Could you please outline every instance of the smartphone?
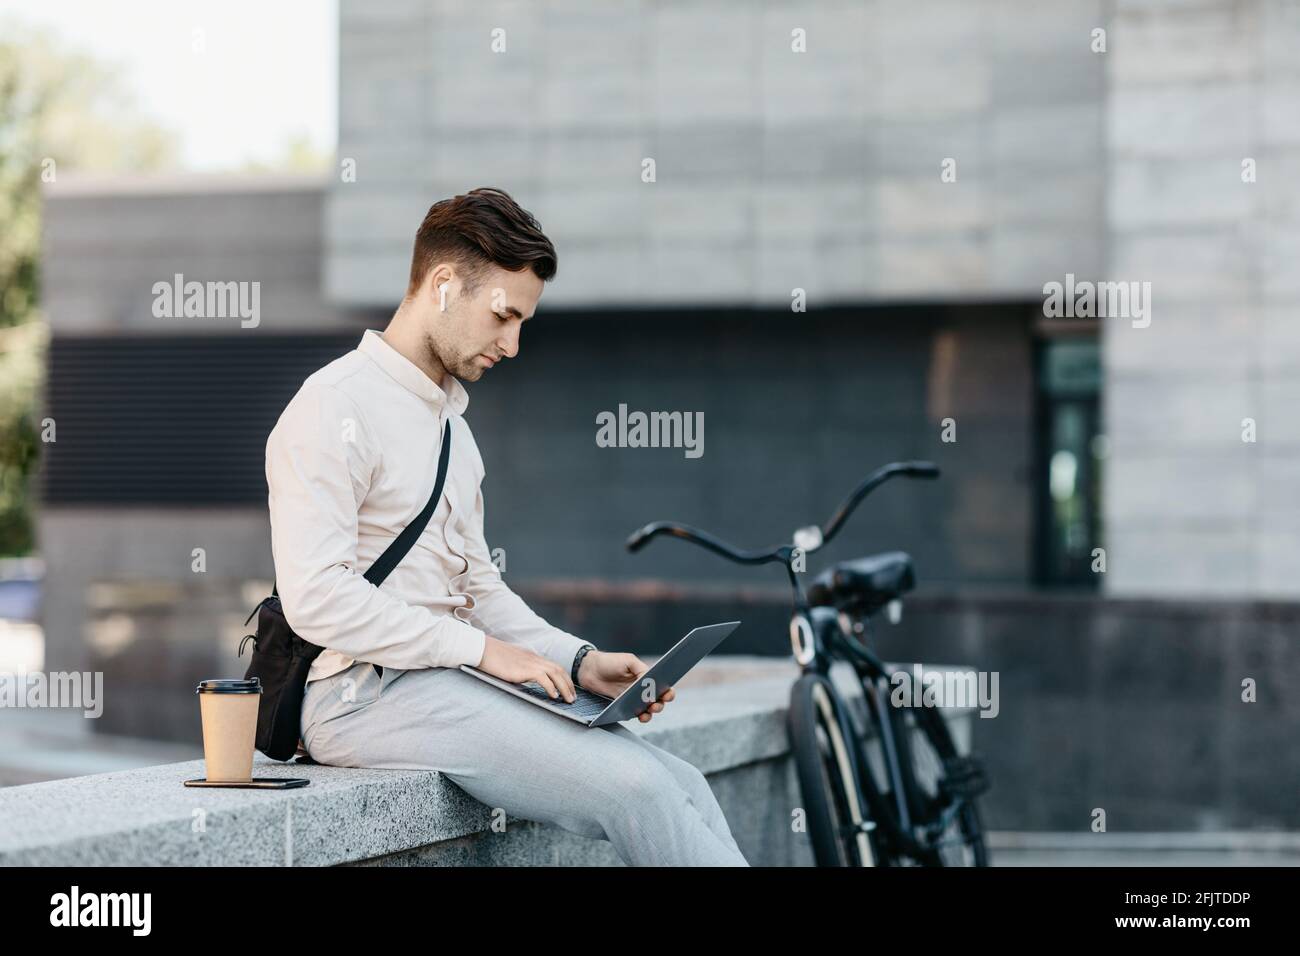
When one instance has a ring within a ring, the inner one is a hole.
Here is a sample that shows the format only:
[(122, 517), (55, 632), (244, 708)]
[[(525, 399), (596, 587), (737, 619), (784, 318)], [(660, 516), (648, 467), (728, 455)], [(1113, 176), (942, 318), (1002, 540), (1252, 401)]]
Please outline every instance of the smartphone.
[(309, 784), (310, 780), (306, 778), (254, 777), (247, 781), (235, 782), (212, 782), (202, 778), (198, 778), (184, 781), (184, 785), (188, 787), (250, 788), (259, 789), (284, 789), (302, 787)]

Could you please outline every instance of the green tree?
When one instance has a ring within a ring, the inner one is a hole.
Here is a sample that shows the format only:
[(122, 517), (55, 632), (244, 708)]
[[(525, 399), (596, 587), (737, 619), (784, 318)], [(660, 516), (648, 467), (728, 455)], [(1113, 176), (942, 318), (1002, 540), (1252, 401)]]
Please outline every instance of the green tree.
[(63, 47), (47, 33), (28, 30), (10, 21), (0, 25), (0, 556), (31, 554), (35, 547), (32, 482), (41, 445), (38, 419), (48, 333), (39, 309), (41, 188), (68, 171), (123, 172), (155, 170), (175, 165), (174, 137), (142, 116), (111, 67)]

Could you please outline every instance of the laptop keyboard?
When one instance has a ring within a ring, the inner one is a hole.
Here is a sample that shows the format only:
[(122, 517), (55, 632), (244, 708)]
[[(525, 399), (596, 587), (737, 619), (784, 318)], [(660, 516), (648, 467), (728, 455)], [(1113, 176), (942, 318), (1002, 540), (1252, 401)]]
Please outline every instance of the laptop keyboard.
[(534, 682), (528, 682), (518, 686), (525, 692), (555, 707), (584, 718), (595, 718), (611, 703), (610, 699), (575, 686), (575, 701), (571, 704), (565, 702), (562, 697), (553, 700), (540, 685)]

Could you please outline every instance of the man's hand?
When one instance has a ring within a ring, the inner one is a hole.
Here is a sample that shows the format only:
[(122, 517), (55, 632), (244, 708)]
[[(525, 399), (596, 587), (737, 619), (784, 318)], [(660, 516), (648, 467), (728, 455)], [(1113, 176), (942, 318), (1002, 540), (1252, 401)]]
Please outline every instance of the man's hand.
[[(638, 680), (650, 668), (635, 655), (628, 653), (615, 653), (592, 650), (587, 653), (580, 664), (578, 682), (582, 688), (615, 699), (633, 682)], [(638, 715), (638, 720), (644, 723), (650, 722), (654, 713), (662, 711), (666, 702), (675, 698), (675, 691), (671, 688), (658, 688), (647, 686), (640, 688), (643, 702), (649, 702), (648, 708)]]
[(478, 665), (478, 669), (511, 683), (521, 684), (530, 681), (536, 681), (552, 699), (561, 698), (567, 703), (573, 703), (576, 697), (572, 682), (566, 669), (553, 661), (524, 648), (487, 636), (482, 659)]

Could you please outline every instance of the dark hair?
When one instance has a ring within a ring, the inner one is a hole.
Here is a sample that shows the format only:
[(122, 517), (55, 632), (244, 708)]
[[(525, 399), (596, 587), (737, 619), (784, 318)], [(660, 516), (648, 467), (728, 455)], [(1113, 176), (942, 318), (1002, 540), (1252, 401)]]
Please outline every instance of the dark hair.
[(549, 281), (557, 272), (557, 257), (553, 245), (541, 230), (538, 221), (501, 189), (483, 187), (432, 204), (419, 228), (415, 238), (407, 295), (417, 291), (431, 268), (441, 261), (452, 261), (464, 270), (465, 294), (473, 294), (490, 264), (494, 263), (509, 271), (518, 271), (528, 265), (542, 281)]

